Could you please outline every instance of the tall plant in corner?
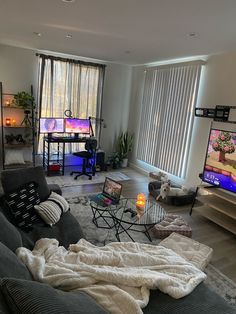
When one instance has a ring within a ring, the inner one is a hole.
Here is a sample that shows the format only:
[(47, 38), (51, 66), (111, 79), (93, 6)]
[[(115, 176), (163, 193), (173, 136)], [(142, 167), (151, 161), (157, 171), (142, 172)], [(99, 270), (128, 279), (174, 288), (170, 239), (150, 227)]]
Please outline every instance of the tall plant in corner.
[(120, 156), (123, 161), (122, 162), (122, 167), (127, 167), (128, 161), (128, 153), (132, 151), (133, 145), (134, 134), (129, 134), (128, 131), (121, 133), (118, 139), (118, 145), (117, 149)]

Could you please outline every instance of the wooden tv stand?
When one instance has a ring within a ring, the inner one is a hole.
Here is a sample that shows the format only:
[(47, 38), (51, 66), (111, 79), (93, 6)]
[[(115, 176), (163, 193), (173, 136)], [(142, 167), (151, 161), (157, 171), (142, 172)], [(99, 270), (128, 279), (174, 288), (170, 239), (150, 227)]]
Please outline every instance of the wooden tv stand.
[(236, 196), (227, 193), (220, 189), (208, 186), (200, 185), (197, 189), (195, 199), (193, 203), (190, 212), (191, 216), (193, 209), (197, 213), (205, 217), (224, 228), (233, 233), (236, 234)]

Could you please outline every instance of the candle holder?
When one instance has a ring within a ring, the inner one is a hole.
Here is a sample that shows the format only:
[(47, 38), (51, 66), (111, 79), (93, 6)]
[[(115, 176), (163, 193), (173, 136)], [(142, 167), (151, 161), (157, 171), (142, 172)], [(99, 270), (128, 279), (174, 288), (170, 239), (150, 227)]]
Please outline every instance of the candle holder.
[(6, 118), (5, 121), (5, 125), (7, 126), (11, 126), (11, 118)]
[(5, 102), (5, 106), (8, 106), (8, 108), (11, 104), (11, 102), (8, 98)]
[(144, 193), (141, 193), (137, 195), (136, 207), (137, 215), (140, 217), (144, 214), (145, 210), (146, 201), (146, 197)]

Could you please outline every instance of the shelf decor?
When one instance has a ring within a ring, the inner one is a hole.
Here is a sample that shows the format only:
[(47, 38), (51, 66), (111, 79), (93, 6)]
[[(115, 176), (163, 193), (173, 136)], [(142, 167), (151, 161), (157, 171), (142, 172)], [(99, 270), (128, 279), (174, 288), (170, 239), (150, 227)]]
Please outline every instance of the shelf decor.
[(23, 109), (30, 109), (32, 107), (32, 103), (34, 106), (34, 97), (30, 94), (24, 91), (20, 91), (22, 92), (19, 92), (15, 95), (14, 96), (13, 101), (14, 105), (15, 105)]
[[(1, 132), (1, 153), (3, 158), (1, 159), (2, 165), (2, 169), (11, 169), (31, 166), (35, 166), (35, 138), (36, 134), (35, 127), (35, 107), (36, 107), (33, 95), (33, 86), (31, 85), (30, 93), (24, 92), (20, 92), (16, 94), (12, 93), (4, 93), (2, 81), (0, 83), (0, 100)], [(17, 162), (13, 162), (9, 161), (9, 156), (15, 153), (16, 151), (23, 158), (24, 162), (20, 159), (16, 159)]]
[(6, 118), (5, 121), (5, 125), (7, 126), (11, 126), (11, 118)]

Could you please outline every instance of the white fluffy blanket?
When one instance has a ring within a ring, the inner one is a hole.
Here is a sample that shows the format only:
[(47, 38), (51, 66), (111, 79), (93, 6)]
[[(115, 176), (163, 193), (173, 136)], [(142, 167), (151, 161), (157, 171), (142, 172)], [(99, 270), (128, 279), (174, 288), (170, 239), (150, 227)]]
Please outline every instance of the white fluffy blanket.
[(77, 244), (71, 244), (68, 250), (60, 246), (57, 240), (53, 239), (40, 239), (36, 244), (32, 252), (25, 248), (19, 248), (16, 252), (18, 256), (22, 261), (30, 270), (33, 275), (35, 280), (49, 284), (54, 287), (66, 291), (82, 291), (86, 292), (91, 296), (110, 313), (119, 314), (127, 313), (132, 314), (142, 313), (141, 309), (147, 305), (149, 300), (149, 290), (157, 288), (175, 298), (180, 298), (190, 293), (201, 281), (205, 279), (206, 275), (193, 265), (185, 260), (170, 249), (160, 246), (128, 242), (122, 243), (119, 242), (111, 243), (103, 247), (96, 247), (82, 238)]

